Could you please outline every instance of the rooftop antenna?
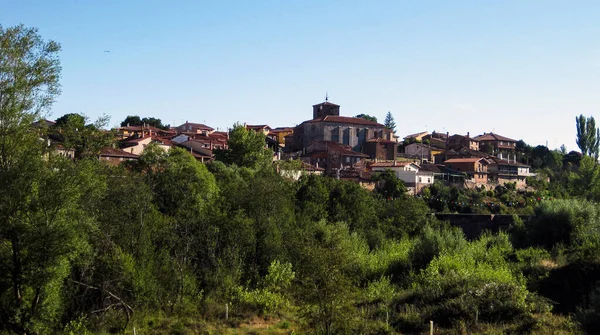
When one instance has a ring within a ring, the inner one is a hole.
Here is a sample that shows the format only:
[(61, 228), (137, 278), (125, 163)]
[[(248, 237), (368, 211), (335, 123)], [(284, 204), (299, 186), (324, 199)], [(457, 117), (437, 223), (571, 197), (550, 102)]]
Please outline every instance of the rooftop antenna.
[(325, 100), (327, 103), (328, 99), (328, 93), (326, 90), (326, 95)]

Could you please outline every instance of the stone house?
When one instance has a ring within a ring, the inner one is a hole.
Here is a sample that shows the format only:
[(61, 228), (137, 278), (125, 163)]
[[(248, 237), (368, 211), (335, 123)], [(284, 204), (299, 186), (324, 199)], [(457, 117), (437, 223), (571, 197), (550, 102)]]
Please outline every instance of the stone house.
[(443, 164), (448, 167), (456, 171), (464, 173), (471, 178), (473, 182), (480, 184), (484, 184), (488, 182), (488, 171), (487, 169), (490, 162), (486, 158), (478, 157), (470, 157), (468, 158), (453, 158), (446, 160)]
[(305, 149), (305, 153), (301, 158), (302, 161), (308, 164), (325, 169), (326, 174), (332, 175), (337, 170), (352, 166), (362, 160), (368, 158), (368, 155), (354, 151), (349, 147), (336, 142), (328, 141), (314, 141)]
[(99, 160), (105, 162), (110, 165), (115, 166), (120, 164), (125, 161), (138, 160), (139, 156), (135, 154), (129, 153), (125, 151), (118, 149), (108, 147), (102, 149), (99, 154), (98, 157)]
[(516, 145), (517, 141), (497, 134), (491, 133), (485, 133), (482, 135), (476, 136), (475, 139), (479, 141), (481, 150), (502, 159), (510, 161), (516, 161)]
[(479, 151), (480, 148), (479, 143), (479, 139), (471, 138), (468, 132), (466, 136), (458, 134), (453, 135), (448, 138), (448, 142), (447, 149), (452, 150), (457, 150), (463, 148), (467, 148), (473, 150)]

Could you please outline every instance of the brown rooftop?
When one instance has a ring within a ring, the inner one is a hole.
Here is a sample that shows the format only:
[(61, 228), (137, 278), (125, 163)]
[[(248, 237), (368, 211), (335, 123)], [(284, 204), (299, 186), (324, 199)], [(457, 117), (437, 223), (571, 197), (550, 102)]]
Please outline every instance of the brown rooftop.
[(489, 133), (485, 133), (482, 135), (480, 135), (473, 138), (480, 141), (502, 141), (513, 142), (517, 142), (517, 140), (511, 139), (491, 132)]
[(328, 115), (324, 117), (303, 122), (306, 123), (314, 123), (323, 122), (346, 123), (351, 124), (368, 125), (381, 127), (385, 127), (382, 124), (372, 121), (360, 118)]
[(487, 163), (487, 162), (484, 158), (480, 157), (469, 157), (465, 158), (454, 158), (444, 161), (444, 164), (449, 163), (474, 163), (478, 161), (483, 160)]
[(122, 150), (109, 147), (107, 147), (101, 149), (99, 156), (106, 157), (115, 157), (132, 158), (137, 159), (139, 156), (132, 153), (129, 153)]
[(326, 105), (340, 107), (339, 105), (331, 103), (327, 101), (325, 101), (325, 102), (314, 105), (312, 106), (315, 107), (317, 106)]

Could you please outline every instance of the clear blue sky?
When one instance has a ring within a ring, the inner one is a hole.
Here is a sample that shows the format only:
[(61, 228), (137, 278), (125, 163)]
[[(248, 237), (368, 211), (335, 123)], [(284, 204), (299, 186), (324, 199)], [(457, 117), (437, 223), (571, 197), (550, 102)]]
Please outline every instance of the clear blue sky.
[(0, 0), (0, 24), (7, 26), (19, 24), (38, 27), (41, 36), (62, 43), (62, 94), (53, 108), (51, 118), (74, 112), (83, 113), (92, 119), (106, 113), (111, 116), (111, 125), (116, 125), (128, 114), (161, 118), (165, 123), (204, 122), (214, 127), (226, 128), (236, 121), (275, 126), (292, 126), (312, 117), (311, 105), (323, 101), (326, 90), (332, 102), (340, 104), (342, 115), (372, 114), (382, 122), (387, 111), (392, 111), (400, 136), (425, 130), (478, 134), (491, 131), (533, 144), (548, 144), (552, 149), (566, 143), (569, 150), (575, 149), (575, 116), (580, 114), (600, 116), (600, 1), (399, 1), (338, 1), (288, 0), (200, 1), (104, 0), (96, 1)]

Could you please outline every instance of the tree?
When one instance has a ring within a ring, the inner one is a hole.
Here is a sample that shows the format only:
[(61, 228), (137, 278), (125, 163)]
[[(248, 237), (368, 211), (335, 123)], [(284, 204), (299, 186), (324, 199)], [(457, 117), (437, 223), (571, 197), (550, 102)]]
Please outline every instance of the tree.
[(596, 128), (595, 120), (593, 116), (588, 118), (582, 114), (576, 118), (577, 136), (576, 142), (578, 146), (581, 150), (583, 155), (593, 156), (597, 161), (600, 154), (600, 129)]
[(61, 143), (62, 146), (67, 149), (73, 149), (75, 152), (75, 157), (79, 159), (84, 158), (88, 158), (97, 156), (102, 148), (113, 146), (114, 138), (113, 133), (100, 129), (107, 126), (109, 120), (108, 116), (99, 117), (95, 123), (86, 124), (87, 120), (85, 116), (79, 114), (71, 113), (58, 118), (55, 125), (50, 129), (52, 138)]
[(125, 120), (121, 122), (121, 127), (132, 126), (136, 126), (147, 125), (161, 129), (165, 130), (169, 129), (169, 125), (163, 125), (161, 119), (152, 117), (147, 117), (141, 118), (136, 115), (134, 116), (130, 115), (125, 118)]
[(141, 119), (139, 116), (135, 115), (135, 116), (130, 115), (126, 117), (124, 121), (121, 122), (121, 127), (132, 126), (139, 126), (143, 124)]
[(384, 172), (379, 173), (376, 177), (377, 180), (383, 182), (383, 185), (377, 188), (377, 192), (383, 196), (383, 198), (391, 200), (391, 199), (404, 197), (407, 191), (405, 186), (402, 180), (398, 179), (393, 171), (387, 168)]
[(388, 111), (388, 112), (385, 119), (384, 124), (386, 128), (394, 132), (395, 134), (396, 130), (396, 124), (392, 115), (391, 112)]
[(228, 164), (234, 164), (243, 167), (255, 168), (261, 165), (271, 162), (273, 152), (266, 148), (265, 136), (262, 132), (258, 132), (246, 129), (246, 127), (238, 123), (236, 123), (230, 133), (228, 144), (229, 148), (224, 150), (215, 151), (216, 159)]
[(60, 48), (57, 42), (43, 40), (35, 28), (20, 26), (6, 28), (0, 27), (0, 186), (0, 243), (3, 247), (0, 252), (0, 330), (7, 329), (23, 334), (38, 331), (56, 319), (60, 303), (60, 291), (64, 277), (68, 272), (69, 257), (77, 250), (72, 243), (75, 238), (69, 218), (81, 191), (73, 187), (80, 181), (70, 165), (58, 159), (43, 160), (44, 142), (39, 140), (40, 135), (31, 129), (32, 122), (39, 119), (50, 106), (60, 91), (59, 79), (61, 70), (58, 55)]
[(370, 121), (377, 122), (377, 118), (373, 116), (371, 116), (367, 114), (360, 114), (355, 116), (357, 118), (362, 118)]

